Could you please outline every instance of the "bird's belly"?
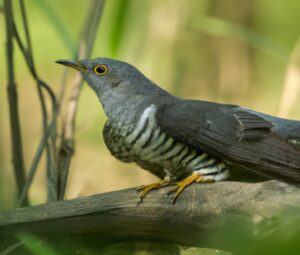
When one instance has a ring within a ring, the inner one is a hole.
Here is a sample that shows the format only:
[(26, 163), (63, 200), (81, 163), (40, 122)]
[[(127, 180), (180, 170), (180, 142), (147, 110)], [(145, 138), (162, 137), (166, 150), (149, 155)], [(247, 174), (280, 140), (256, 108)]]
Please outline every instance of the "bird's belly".
[[(211, 157), (206, 153), (202, 151), (197, 151), (178, 141), (169, 136), (159, 128), (155, 121), (154, 113), (151, 111), (151, 107), (148, 107), (136, 125), (127, 133), (109, 126), (104, 129), (104, 139), (107, 146), (113, 155), (120, 160), (127, 162), (135, 162), (156, 175), (162, 177), (168, 176), (177, 179), (189, 175), (194, 171), (196, 171), (203, 175), (214, 176), (213, 180), (219, 180), (226, 179), (228, 175), (228, 171), (225, 165), (222, 161)], [(162, 171), (159, 173), (156, 171)]]
[(114, 143), (107, 144), (110, 151), (115, 157), (124, 162), (134, 162), (141, 166), (141, 167), (162, 178), (168, 176), (176, 179), (190, 175), (192, 172), (196, 171), (201, 174), (206, 176), (210, 176), (217, 181), (225, 179), (228, 177), (228, 171), (225, 164), (221, 161), (211, 157), (204, 152), (198, 152), (181, 143), (175, 141), (171, 138), (163, 138), (164, 136), (155, 140), (147, 146), (141, 146), (141, 144), (145, 144), (146, 140), (142, 140), (135, 144), (130, 144), (127, 138), (122, 137), (114, 138)]
[[(192, 148), (190, 148), (182, 143), (175, 141), (173, 138), (169, 137), (158, 128), (152, 132), (154, 133), (150, 142), (148, 134), (139, 139), (133, 144), (127, 139), (127, 146), (130, 147), (135, 157), (135, 162), (139, 163), (140, 161), (148, 163), (149, 166), (153, 165), (158, 166), (164, 171), (164, 174), (175, 179), (181, 178), (189, 175), (195, 171), (199, 172), (200, 174), (213, 176), (220, 174), (216, 179), (225, 179), (228, 175), (223, 173), (227, 170), (225, 164), (219, 160), (211, 157), (206, 153), (201, 151), (197, 151)], [(153, 169), (149, 169), (150, 172)]]
[(120, 160), (124, 162), (132, 162), (134, 161), (132, 157), (132, 152), (130, 148), (126, 142), (125, 137), (122, 133), (120, 129), (111, 126), (109, 122), (107, 122), (104, 127), (103, 131), (103, 135), (104, 141), (107, 147), (113, 156)]

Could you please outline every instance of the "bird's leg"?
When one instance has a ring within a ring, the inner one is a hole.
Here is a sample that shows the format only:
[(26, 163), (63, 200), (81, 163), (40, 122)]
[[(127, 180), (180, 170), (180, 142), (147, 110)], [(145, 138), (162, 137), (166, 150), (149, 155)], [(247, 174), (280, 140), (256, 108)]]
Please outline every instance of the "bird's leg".
[(175, 181), (174, 179), (168, 176), (166, 176), (163, 180), (158, 182), (147, 185), (143, 185), (137, 188), (137, 191), (141, 191), (139, 195), (140, 197), (141, 202), (150, 191), (154, 189), (158, 189), (169, 185), (174, 183)]
[(198, 183), (207, 183), (214, 182), (214, 179), (207, 176), (204, 176), (196, 172), (194, 172), (194, 173), (187, 177), (181, 181), (177, 182), (175, 188), (170, 190), (168, 193), (168, 194), (175, 193), (173, 200), (173, 205), (176, 201), (176, 200), (182, 191), (188, 186), (195, 182)]

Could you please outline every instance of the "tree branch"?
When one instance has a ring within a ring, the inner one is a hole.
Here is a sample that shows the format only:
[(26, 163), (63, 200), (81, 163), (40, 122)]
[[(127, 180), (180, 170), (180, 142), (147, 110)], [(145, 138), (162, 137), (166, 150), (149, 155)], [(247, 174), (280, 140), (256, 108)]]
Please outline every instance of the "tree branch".
[[(14, 211), (0, 213), (0, 236), (12, 236), (16, 233), (23, 232), (29, 232), (50, 238), (54, 237), (62, 240), (67, 237), (71, 237), (80, 239), (96, 237), (98, 241), (143, 240), (156, 240), (181, 244), (191, 246), (198, 246), (229, 250), (233, 249), (233, 244), (226, 239), (226, 235), (231, 234), (236, 246), (242, 237), (246, 239), (248, 245), (262, 243), (282, 227), (287, 226), (287, 221), (273, 221), (273, 219), (293, 209), (300, 209), (300, 189), (293, 186), (275, 181), (270, 181), (261, 183), (253, 184), (234, 182), (222, 182), (210, 184), (192, 185), (181, 194), (173, 206), (171, 198), (166, 196), (168, 188), (157, 190), (150, 193), (141, 204), (134, 188), (58, 202), (26, 208), (21, 208)], [(272, 225), (265, 230), (264, 226), (272, 219)], [(298, 220), (289, 216), (290, 223), (294, 224), (293, 220)], [(234, 234), (233, 226), (238, 227), (238, 231)]]

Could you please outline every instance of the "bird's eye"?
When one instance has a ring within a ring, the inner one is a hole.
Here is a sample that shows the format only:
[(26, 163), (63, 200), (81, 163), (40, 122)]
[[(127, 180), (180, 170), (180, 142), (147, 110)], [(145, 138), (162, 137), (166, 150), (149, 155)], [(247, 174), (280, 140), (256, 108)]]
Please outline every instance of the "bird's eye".
[(102, 65), (99, 65), (95, 66), (93, 70), (94, 70), (94, 71), (97, 75), (102, 76), (106, 74), (108, 70), (108, 68), (104, 65), (100, 64)]

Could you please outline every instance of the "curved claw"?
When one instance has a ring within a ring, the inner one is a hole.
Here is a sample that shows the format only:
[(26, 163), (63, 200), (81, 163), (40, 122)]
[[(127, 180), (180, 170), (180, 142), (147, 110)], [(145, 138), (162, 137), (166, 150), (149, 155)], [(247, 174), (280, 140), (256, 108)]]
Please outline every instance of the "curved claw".
[(147, 185), (143, 185), (137, 188), (138, 193), (140, 191), (141, 191), (139, 195), (141, 203), (144, 198), (151, 190), (160, 188), (162, 186), (161, 183), (162, 182), (156, 182), (158, 183), (154, 183)]
[(177, 183), (175, 188), (171, 189), (168, 193), (168, 195), (174, 193), (175, 193), (174, 197), (172, 201), (173, 205), (175, 203), (178, 197), (183, 190), (188, 186), (195, 182), (199, 183), (202, 182), (213, 182), (213, 180), (209, 179), (206, 178), (201, 175), (194, 173), (183, 180)]
[(136, 190), (141, 193), (139, 195), (140, 199), (140, 202), (142, 202), (142, 201), (148, 193), (152, 190), (161, 188), (169, 185), (174, 183), (174, 180), (168, 177), (163, 180), (159, 182), (154, 183), (147, 185), (143, 185), (137, 188)]

